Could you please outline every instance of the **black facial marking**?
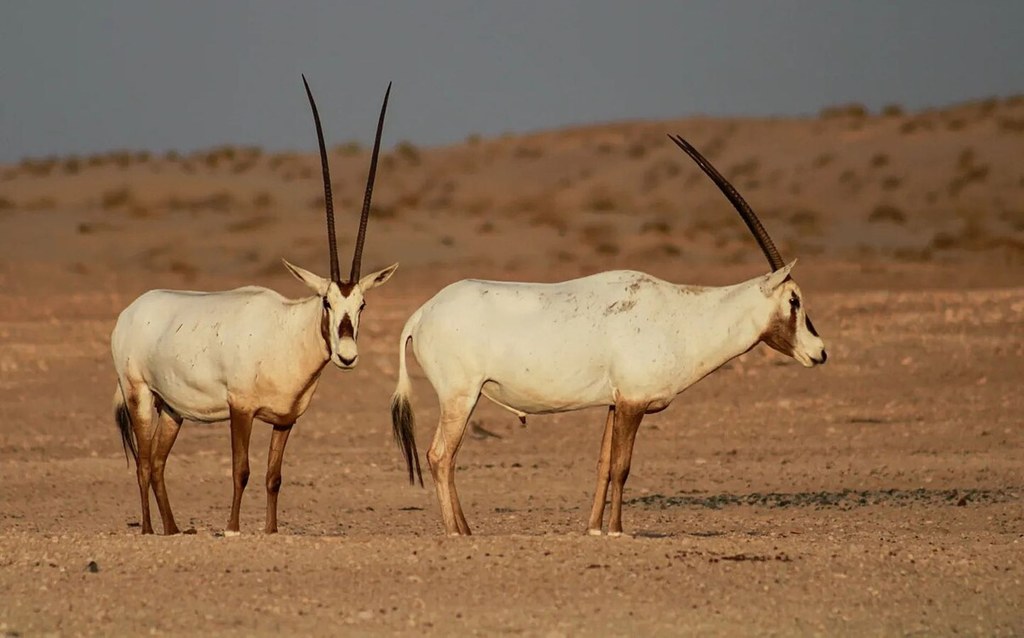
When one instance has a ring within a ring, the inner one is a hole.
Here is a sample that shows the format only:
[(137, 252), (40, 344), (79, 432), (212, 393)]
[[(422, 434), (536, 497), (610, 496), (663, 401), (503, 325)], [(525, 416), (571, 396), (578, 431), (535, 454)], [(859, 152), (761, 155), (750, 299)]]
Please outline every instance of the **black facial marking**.
[(331, 308), (330, 304), (327, 298), (328, 297), (323, 297), (322, 300), (324, 309), (329, 311)]
[(338, 333), (340, 338), (348, 337), (354, 339), (354, 327), (350, 317), (346, 314), (342, 319), (339, 325), (339, 329)]
[(809, 317), (805, 315), (805, 320), (806, 326), (809, 331), (813, 336), (817, 337), (819, 336), (814, 327)]

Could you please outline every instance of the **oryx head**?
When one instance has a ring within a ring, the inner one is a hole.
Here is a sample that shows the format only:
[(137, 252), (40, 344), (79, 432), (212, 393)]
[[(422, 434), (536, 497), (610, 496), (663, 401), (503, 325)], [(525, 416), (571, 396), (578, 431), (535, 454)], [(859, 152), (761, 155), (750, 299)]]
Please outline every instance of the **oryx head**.
[(361, 313), (365, 306), (364, 296), (367, 291), (386, 282), (398, 267), (397, 263), (386, 268), (361, 277), (360, 267), (383, 126), (391, 85), (387, 89), (380, 112), (372, 154), (357, 239), (355, 245), (350, 277), (342, 281), (339, 267), (328, 159), (321, 125), (316, 105), (308, 83), (303, 75), (303, 80), (315, 122), (320, 152), (323, 174), (331, 273), (329, 280), (283, 260), (289, 271), (321, 297), (322, 311), (320, 328), (332, 362), (342, 369), (351, 369), (356, 364), (358, 357), (357, 339)]
[(827, 356), (824, 344), (806, 312), (801, 290), (789, 274), (797, 260), (786, 264), (755, 213), (730, 182), (721, 175), (702, 154), (680, 136), (669, 135), (670, 139), (693, 159), (728, 198), (753, 234), (770, 264), (772, 271), (760, 279), (760, 290), (771, 303), (771, 310), (767, 325), (761, 337), (762, 341), (774, 349), (795, 359), (807, 368), (826, 362)]

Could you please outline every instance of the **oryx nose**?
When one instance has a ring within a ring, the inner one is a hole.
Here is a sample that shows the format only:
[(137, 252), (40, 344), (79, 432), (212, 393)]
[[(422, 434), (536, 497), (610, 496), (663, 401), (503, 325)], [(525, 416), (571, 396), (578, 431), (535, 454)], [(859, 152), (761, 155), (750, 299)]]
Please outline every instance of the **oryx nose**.
[(338, 356), (339, 360), (343, 365), (347, 366), (351, 366), (355, 363), (358, 358), (358, 354), (350, 358), (347, 358), (339, 354)]
[(826, 351), (822, 349), (821, 353), (820, 364), (824, 364), (827, 360), (828, 356)]

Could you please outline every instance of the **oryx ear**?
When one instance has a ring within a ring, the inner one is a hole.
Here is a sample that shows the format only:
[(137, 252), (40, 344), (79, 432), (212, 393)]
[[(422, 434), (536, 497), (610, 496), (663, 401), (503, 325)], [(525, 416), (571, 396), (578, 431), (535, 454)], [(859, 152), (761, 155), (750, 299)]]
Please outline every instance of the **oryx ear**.
[(764, 276), (760, 284), (761, 290), (765, 296), (771, 296), (774, 292), (783, 282), (789, 278), (790, 272), (797, 262), (795, 258), (783, 267)]
[(398, 262), (388, 267), (365, 276), (360, 279), (359, 284), (360, 288), (365, 292), (371, 289), (381, 285), (388, 281), (398, 267)]
[(321, 296), (326, 295), (330, 281), (309, 271), (295, 265), (282, 258), (282, 262), (291, 273), (294, 276), (312, 290)]

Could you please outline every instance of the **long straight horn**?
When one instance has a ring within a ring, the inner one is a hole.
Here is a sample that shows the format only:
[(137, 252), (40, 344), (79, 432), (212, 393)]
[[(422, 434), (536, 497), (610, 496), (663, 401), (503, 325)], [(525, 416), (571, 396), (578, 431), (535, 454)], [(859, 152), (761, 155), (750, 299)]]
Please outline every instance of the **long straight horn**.
[(744, 221), (764, 253), (773, 271), (782, 268), (785, 264), (773, 242), (757, 216), (746, 201), (725, 177), (721, 175), (707, 159), (689, 143), (680, 136), (668, 135), (670, 139), (693, 159), (718, 187), (733, 205)]
[(317, 107), (306, 78), (303, 73), (302, 78), (314, 118), (319, 146), (324, 184), (328, 239), (329, 243), (330, 258), (331, 280), (340, 283), (340, 271), (338, 256), (330, 176), (327, 153)]
[(351, 282), (357, 282), (360, 275), (361, 259), (368, 220), (377, 165), (381, 138), (391, 87), (390, 81), (384, 98), (379, 117), (369, 171), (358, 233), (354, 251), (350, 278)]

